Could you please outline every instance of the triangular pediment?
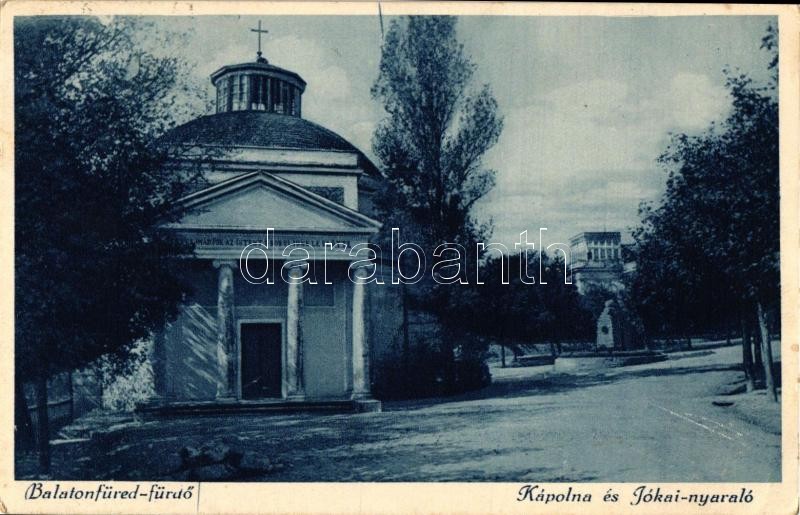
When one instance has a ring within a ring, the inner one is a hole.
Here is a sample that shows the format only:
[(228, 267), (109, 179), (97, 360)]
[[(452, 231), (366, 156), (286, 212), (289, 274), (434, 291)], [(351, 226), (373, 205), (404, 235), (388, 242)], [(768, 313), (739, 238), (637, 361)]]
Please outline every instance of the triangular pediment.
[(313, 193), (291, 182), (264, 172), (255, 172), (236, 177), (187, 196), (179, 203), (182, 214), (180, 221), (168, 226), (180, 229), (263, 230), (271, 228), (277, 231), (348, 232), (374, 233), (380, 227), (379, 223), (364, 215)]

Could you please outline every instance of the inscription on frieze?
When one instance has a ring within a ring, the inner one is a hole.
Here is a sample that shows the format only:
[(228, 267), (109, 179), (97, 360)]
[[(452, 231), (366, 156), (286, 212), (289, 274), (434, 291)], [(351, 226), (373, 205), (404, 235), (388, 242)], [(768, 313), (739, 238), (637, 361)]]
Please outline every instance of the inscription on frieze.
[(283, 249), (291, 245), (301, 245), (324, 249), (325, 244), (329, 243), (334, 246), (343, 244), (349, 247), (367, 240), (364, 238), (355, 238), (351, 235), (333, 234), (315, 235), (295, 233), (276, 234), (272, 233), (216, 233), (194, 232), (184, 232), (180, 235), (197, 246), (210, 247), (228, 247), (243, 248), (250, 244), (259, 243), (274, 249)]

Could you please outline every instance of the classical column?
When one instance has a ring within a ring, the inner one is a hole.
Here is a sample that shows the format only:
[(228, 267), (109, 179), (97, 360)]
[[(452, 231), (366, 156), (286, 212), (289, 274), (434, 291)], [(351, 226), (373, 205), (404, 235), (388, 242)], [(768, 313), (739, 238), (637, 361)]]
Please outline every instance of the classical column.
[(214, 266), (219, 269), (218, 280), (217, 321), (217, 353), (221, 379), (217, 389), (217, 399), (226, 400), (232, 400), (236, 398), (237, 359), (236, 354), (236, 338), (234, 304), (233, 276), (236, 263), (232, 261), (215, 261)]
[(303, 283), (299, 280), (305, 275), (308, 264), (298, 264), (289, 268), (289, 277), (287, 307), (287, 327), (286, 331), (287, 343), (287, 371), (286, 375), (287, 385), (286, 392), (287, 398), (299, 400), (304, 398), (303, 355), (304, 355), (302, 326), (303, 320)]
[(364, 316), (365, 290), (364, 280), (368, 275), (366, 267), (362, 266), (354, 270), (352, 306), (352, 378), (353, 382), (352, 399), (362, 399), (370, 397), (369, 382), (366, 373), (366, 364), (367, 356), (365, 322)]

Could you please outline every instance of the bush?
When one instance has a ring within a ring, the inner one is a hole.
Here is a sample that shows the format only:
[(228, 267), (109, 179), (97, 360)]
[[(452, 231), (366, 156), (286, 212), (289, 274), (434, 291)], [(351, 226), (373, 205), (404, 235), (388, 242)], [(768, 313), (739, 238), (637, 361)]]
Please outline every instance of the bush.
[(456, 392), (463, 392), (482, 388), (488, 386), (491, 382), (491, 376), (488, 365), (481, 359), (477, 357), (469, 357), (456, 360), (455, 365), (455, 383), (454, 388)]
[(97, 365), (103, 388), (102, 401), (103, 407), (110, 410), (131, 412), (138, 406), (150, 400), (155, 394), (153, 370), (148, 358), (152, 347), (152, 342), (148, 340), (140, 340), (134, 344), (130, 351), (128, 359), (123, 363), (117, 363), (113, 358), (107, 357), (101, 358)]
[[(407, 366), (401, 349), (396, 347), (375, 362), (372, 389), (373, 396), (381, 400), (395, 400), (431, 397), (456, 394), (484, 387), (491, 383), (491, 376), (483, 355), (459, 356), (453, 364), (448, 363), (448, 358), (428, 342), (411, 345)], [(452, 374), (446, 373), (452, 365)], [(448, 381), (448, 375), (453, 378)]]

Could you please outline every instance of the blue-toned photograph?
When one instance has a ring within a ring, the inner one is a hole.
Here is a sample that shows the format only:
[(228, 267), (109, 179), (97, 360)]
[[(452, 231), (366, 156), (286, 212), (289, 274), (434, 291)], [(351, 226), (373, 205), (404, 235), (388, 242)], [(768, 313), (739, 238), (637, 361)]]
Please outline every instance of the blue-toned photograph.
[[(529, 485), (521, 500), (543, 494), (537, 483), (648, 482), (670, 483), (781, 482), (781, 275), (778, 92), (778, 20), (776, 16), (397, 16), (376, 11), (375, 15), (133, 16), (18, 16), (13, 19), (14, 99), (14, 475), (17, 480), (240, 482), (510, 482)], [(32, 495), (53, 495), (51, 484), (31, 483)]]

